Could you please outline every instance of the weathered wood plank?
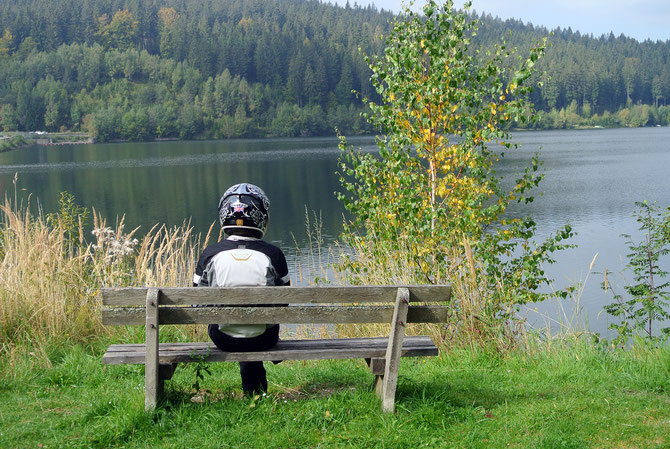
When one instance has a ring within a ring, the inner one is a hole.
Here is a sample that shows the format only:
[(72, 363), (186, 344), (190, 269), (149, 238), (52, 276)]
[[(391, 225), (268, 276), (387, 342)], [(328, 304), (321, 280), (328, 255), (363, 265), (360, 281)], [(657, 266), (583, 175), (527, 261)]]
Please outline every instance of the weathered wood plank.
[[(281, 348), (273, 348), (265, 352), (269, 354), (282, 354), (299, 361), (301, 354), (310, 351), (316, 354), (322, 353), (321, 359), (347, 358), (349, 354), (355, 355), (369, 351), (370, 356), (365, 358), (378, 358), (375, 354), (385, 355), (386, 345), (376, 344), (368, 346), (321, 348), (308, 347), (287, 349)], [(188, 349), (166, 349), (170, 344), (163, 343), (160, 347), (160, 353), (161, 363), (172, 363), (169, 358), (187, 356), (194, 354), (201, 355), (213, 354), (220, 351), (212, 345), (207, 343), (202, 343), (200, 347), (192, 347)], [(139, 363), (144, 363), (145, 357), (144, 347), (138, 350), (134, 348), (128, 351), (116, 350), (111, 349), (102, 357), (105, 364), (119, 358), (137, 361)], [(422, 354), (426, 353), (437, 354), (436, 347), (431, 344), (418, 343), (402, 345), (404, 351), (418, 352)], [(240, 353), (229, 353), (225, 360), (234, 360)], [(260, 357), (258, 352), (250, 352), (249, 357)], [(272, 360), (278, 360), (274, 355)]]
[[(350, 339), (338, 339), (339, 345), (314, 344), (311, 340), (280, 341), (277, 346), (267, 351), (230, 353), (221, 351), (212, 344), (207, 342), (197, 343), (160, 343), (159, 358), (160, 364), (189, 363), (201, 360), (214, 362), (219, 361), (260, 361), (283, 360), (312, 360), (362, 358), (382, 358), (386, 355), (388, 338), (381, 338), (357, 339), (356, 345), (348, 345), (342, 342)], [(140, 343), (130, 345), (111, 345), (104, 355), (102, 360), (104, 364), (141, 364), (145, 362), (145, 346)], [(417, 337), (408, 337), (404, 340), (401, 355), (405, 357), (434, 356), (438, 355), (438, 349), (427, 335)], [(367, 345), (360, 344), (367, 340)]]
[[(218, 323), (241, 324), (274, 323), (309, 324), (344, 323), (389, 323), (393, 315), (393, 307), (389, 306), (291, 306), (283, 307), (160, 307), (160, 324), (214, 324)], [(103, 325), (139, 325), (144, 324), (145, 316), (144, 308), (106, 308), (102, 310)], [(449, 306), (411, 306), (409, 312), (407, 322), (438, 323), (447, 322)]]
[[(273, 349), (285, 350), (322, 349), (333, 349), (364, 348), (378, 346), (386, 349), (388, 341), (388, 337), (368, 337), (364, 338), (322, 339), (281, 340)], [(214, 344), (210, 342), (180, 342), (176, 343), (160, 343), (160, 349), (161, 353), (168, 351), (178, 351), (201, 350), (207, 347), (211, 348), (215, 348)], [(107, 353), (121, 352), (125, 353), (135, 351), (145, 352), (145, 346), (142, 342), (133, 344), (116, 344), (112, 345), (108, 348)], [(403, 343), (403, 347), (416, 346), (434, 346), (432, 339), (428, 336), (412, 336), (406, 338)]]
[[(280, 349), (273, 348), (265, 352), (275, 354), (281, 353), (288, 356), (295, 360), (299, 360), (302, 352), (312, 351), (316, 354), (323, 352), (322, 359), (341, 358), (346, 358), (349, 353), (354, 354), (364, 353), (369, 350), (371, 354), (380, 354), (385, 355), (386, 345), (377, 345), (346, 347), (318, 348), (310, 347), (287, 349), (282, 348)], [(163, 343), (160, 347), (160, 357), (162, 363), (174, 356), (180, 357), (184, 355), (198, 354), (198, 356), (209, 353), (220, 352), (212, 345), (204, 343), (199, 347), (194, 347), (187, 349), (166, 349), (167, 344)], [(114, 350), (110, 348), (103, 357), (103, 362), (111, 361), (117, 358), (121, 358), (138, 361), (144, 364), (145, 356), (145, 352), (144, 348), (125, 351), (121, 350)], [(403, 350), (417, 352), (433, 352), (436, 348), (433, 344), (413, 344), (403, 345)], [(255, 357), (260, 352), (250, 352), (250, 357)], [(231, 353), (226, 360), (231, 357), (236, 357), (238, 353)], [(371, 356), (362, 358), (381, 358)], [(277, 360), (276, 357), (271, 360)]]
[(394, 412), (395, 396), (398, 377), (399, 362), (401, 355), (403, 342), (408, 314), (410, 294), (408, 288), (399, 288), (392, 321), (387, 350), (385, 358), (386, 361), (382, 389), (382, 410), (390, 413)]
[[(385, 348), (360, 348), (346, 351), (340, 350), (332, 350), (320, 351), (314, 350), (292, 351), (270, 351), (247, 353), (228, 353), (219, 351), (201, 352), (193, 351), (181, 353), (175, 352), (160, 355), (159, 360), (161, 364), (182, 363), (192, 363), (200, 360), (210, 362), (221, 362), (228, 361), (237, 362), (241, 361), (308, 360), (325, 360), (352, 359), (372, 357), (379, 358), (385, 355)], [(129, 355), (118, 354), (113, 357), (105, 357), (104, 363), (109, 365), (126, 364), (144, 364), (144, 353), (134, 353)], [(438, 354), (437, 348), (432, 347), (423, 348), (403, 349), (401, 353), (403, 357), (417, 357), (434, 356)]]
[(159, 374), (159, 299), (160, 293), (158, 289), (154, 288), (148, 288), (146, 296), (146, 350), (145, 373), (145, 410), (149, 411), (155, 408), (162, 390), (162, 380)]
[[(394, 302), (398, 286), (349, 286), (347, 287), (257, 287), (177, 288), (161, 288), (161, 303), (167, 305), (241, 304), (246, 305), (271, 304), (340, 303), (373, 303)], [(147, 288), (102, 288), (100, 295), (104, 306), (143, 306)], [(447, 285), (431, 285), (427, 286), (410, 286), (410, 301), (415, 302), (445, 302), (450, 299), (451, 287)]]
[[(282, 339), (272, 348), (291, 349), (316, 349), (334, 347), (334, 348), (363, 347), (381, 345), (386, 349), (389, 337), (381, 336), (379, 337), (369, 337), (313, 339)], [(204, 346), (215, 346), (209, 341), (203, 342), (173, 342), (160, 344), (161, 351), (166, 350), (175, 350), (200, 349)], [(428, 344), (433, 346), (434, 343), (431, 337), (426, 335), (420, 336), (408, 336), (403, 342), (404, 345), (412, 344), (419, 345)], [(116, 344), (110, 345), (108, 351), (118, 350), (125, 351), (140, 348), (144, 348), (145, 343), (128, 343), (126, 344)]]
[[(317, 360), (359, 358), (382, 358), (385, 354), (385, 348), (380, 347), (358, 348), (351, 348), (347, 349), (337, 348), (322, 350), (311, 349), (295, 350), (275, 350), (262, 352), (242, 353), (224, 353), (213, 347), (187, 351), (160, 351), (160, 364), (183, 363), (194, 362), (203, 357), (205, 361), (248, 361), (271, 360)], [(103, 364), (144, 364), (145, 351), (132, 351), (130, 352), (117, 352), (104, 354)], [(403, 357), (433, 356), (439, 354), (435, 346), (407, 346), (402, 349)]]

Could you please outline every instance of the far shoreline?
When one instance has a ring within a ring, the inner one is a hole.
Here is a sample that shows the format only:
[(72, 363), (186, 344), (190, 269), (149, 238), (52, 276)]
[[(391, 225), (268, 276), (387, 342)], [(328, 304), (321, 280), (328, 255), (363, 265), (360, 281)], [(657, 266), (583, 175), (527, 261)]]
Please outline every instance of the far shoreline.
[[(333, 134), (288, 137), (282, 136), (251, 136), (219, 139), (203, 138), (181, 139), (177, 137), (158, 137), (153, 139), (141, 140), (116, 139), (105, 141), (99, 141), (89, 133), (78, 132), (9, 131), (11, 132), (0, 132), (0, 153), (18, 150), (33, 146), (57, 147), (73, 145), (96, 144), (150, 143), (171, 142), (192, 142), (246, 140), (262, 140), (286, 138), (291, 139), (314, 138), (336, 138), (337, 136)], [(668, 128), (669, 125), (657, 125), (647, 126), (617, 126), (613, 127), (597, 126), (575, 126), (567, 128), (512, 128), (509, 132), (518, 133), (549, 131), (574, 131), (597, 130), (659, 128)], [(354, 134), (349, 137), (375, 136), (375, 134)]]

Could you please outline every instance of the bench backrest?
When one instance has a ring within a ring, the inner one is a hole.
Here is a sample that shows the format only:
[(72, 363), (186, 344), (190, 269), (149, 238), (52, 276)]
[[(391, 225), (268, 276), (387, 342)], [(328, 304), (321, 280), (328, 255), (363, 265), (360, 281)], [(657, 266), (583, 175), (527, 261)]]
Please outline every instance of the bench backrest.
[(142, 288), (105, 288), (101, 289), (103, 325), (146, 325), (147, 307), (158, 309), (158, 323), (163, 324), (207, 324), (220, 323), (239, 324), (272, 323), (313, 324), (328, 323), (391, 323), (395, 305), (401, 291), (412, 305), (408, 307), (407, 322), (436, 323), (447, 321), (449, 308), (444, 305), (431, 305), (418, 303), (444, 303), (450, 300), (451, 288), (447, 285), (430, 286), (362, 286), (336, 287), (268, 287)]

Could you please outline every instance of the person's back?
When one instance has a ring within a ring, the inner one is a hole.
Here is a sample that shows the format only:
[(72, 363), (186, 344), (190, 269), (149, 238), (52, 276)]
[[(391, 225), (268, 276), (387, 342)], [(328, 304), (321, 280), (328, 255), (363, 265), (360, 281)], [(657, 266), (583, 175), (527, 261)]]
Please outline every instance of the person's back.
[[(279, 248), (261, 239), (267, 228), (268, 221), (269, 201), (261, 189), (251, 184), (242, 183), (229, 188), (219, 201), (219, 218), (224, 231), (228, 236), (225, 240), (208, 246), (200, 256), (193, 279), (194, 286), (259, 286), (274, 285), (281, 286), (290, 284), (285, 256)], [(279, 336), (279, 324), (260, 324), (238, 325), (223, 323), (210, 325), (208, 330), (210, 338), (221, 350), (230, 352), (241, 351), (257, 351), (269, 349), (277, 343)], [(239, 362), (244, 392), (250, 394), (267, 390), (266, 374), (262, 362)]]

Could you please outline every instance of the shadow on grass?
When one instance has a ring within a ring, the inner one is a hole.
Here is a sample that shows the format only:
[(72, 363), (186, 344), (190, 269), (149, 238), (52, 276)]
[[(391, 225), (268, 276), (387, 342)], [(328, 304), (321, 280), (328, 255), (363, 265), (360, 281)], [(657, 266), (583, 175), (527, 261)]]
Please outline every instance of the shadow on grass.
[(469, 409), (481, 407), (485, 409), (491, 409), (499, 405), (520, 400), (519, 395), (506, 393), (494, 388), (483, 386), (473, 386), (469, 384), (457, 384), (440, 381), (417, 381), (402, 378), (396, 394), (396, 402), (410, 404), (420, 402), (429, 402), (435, 405), (442, 404), (452, 407)]
[[(532, 398), (527, 394), (520, 395), (506, 393), (492, 387), (474, 386), (470, 383), (452, 383), (440, 380), (431, 381), (417, 380), (401, 376), (396, 395), (396, 402), (410, 409), (414, 406), (425, 404), (440, 408), (474, 409), (478, 408), (491, 409), (503, 404)], [(374, 396), (374, 378), (371, 374), (359, 371), (341, 378), (335, 373), (319, 370), (311, 371), (309, 376), (292, 385), (286, 385), (272, 382), (270, 377), (270, 391), (268, 396), (276, 399), (292, 401), (305, 401), (357, 394)], [(207, 387), (196, 390), (185, 382), (167, 381), (165, 398), (159, 407), (170, 410), (196, 404), (231, 401), (245, 401), (251, 399), (242, 395), (241, 386), (235, 385), (231, 387), (230, 382), (225, 386)], [(236, 376), (235, 381), (240, 381)]]

